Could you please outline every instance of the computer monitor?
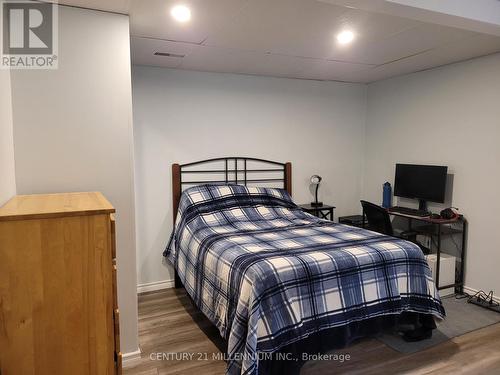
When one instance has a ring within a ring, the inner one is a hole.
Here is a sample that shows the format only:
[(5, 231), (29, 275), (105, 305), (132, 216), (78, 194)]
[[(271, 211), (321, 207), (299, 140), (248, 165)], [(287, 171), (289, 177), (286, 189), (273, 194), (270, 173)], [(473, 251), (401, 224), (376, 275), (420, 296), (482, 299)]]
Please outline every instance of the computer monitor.
[(419, 200), (419, 209), (426, 210), (426, 201), (444, 203), (446, 186), (447, 172), (447, 166), (422, 165), (406, 164), (396, 164), (394, 191), (394, 195), (399, 197), (410, 198)]

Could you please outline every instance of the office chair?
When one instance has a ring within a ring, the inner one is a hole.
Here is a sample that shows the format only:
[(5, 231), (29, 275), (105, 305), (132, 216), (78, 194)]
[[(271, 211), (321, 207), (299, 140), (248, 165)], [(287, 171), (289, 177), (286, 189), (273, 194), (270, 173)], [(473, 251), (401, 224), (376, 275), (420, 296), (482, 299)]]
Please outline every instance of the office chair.
[[(382, 207), (367, 201), (361, 200), (361, 204), (363, 209), (363, 212), (368, 222), (368, 229), (383, 234), (391, 236), (395, 236), (390, 216), (386, 209)], [(420, 247), (424, 254), (429, 254), (429, 249), (418, 243), (416, 237), (418, 232), (412, 231), (403, 231), (397, 236), (414, 243)]]
[(394, 233), (390, 217), (386, 209), (382, 207), (367, 201), (361, 200), (363, 211), (367, 218), (368, 224), (370, 230), (391, 236), (394, 236)]

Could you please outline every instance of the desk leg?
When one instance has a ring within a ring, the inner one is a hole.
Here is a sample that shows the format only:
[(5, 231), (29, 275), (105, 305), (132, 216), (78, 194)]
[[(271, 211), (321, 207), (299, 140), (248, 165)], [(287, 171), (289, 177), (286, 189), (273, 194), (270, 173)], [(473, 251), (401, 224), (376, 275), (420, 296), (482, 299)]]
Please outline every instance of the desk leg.
[[(464, 279), (465, 256), (466, 242), (466, 237), (467, 223), (465, 219), (463, 219), (462, 225), (462, 229), (463, 233), (462, 234), (461, 255), (460, 276), (460, 285), (458, 288), (458, 293), (463, 295)], [(455, 291), (457, 292), (457, 288)]]
[(436, 286), (439, 291), (439, 286), (440, 266), (440, 262), (441, 242), (441, 224), (438, 224), (438, 240), (437, 249), (436, 268)]

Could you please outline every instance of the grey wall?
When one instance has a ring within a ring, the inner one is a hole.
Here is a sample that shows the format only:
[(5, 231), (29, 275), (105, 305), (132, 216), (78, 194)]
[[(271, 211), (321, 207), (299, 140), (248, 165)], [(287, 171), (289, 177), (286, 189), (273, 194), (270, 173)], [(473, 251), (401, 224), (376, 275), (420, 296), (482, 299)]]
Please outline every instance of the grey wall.
[(9, 199), (16, 194), (15, 172), (14, 155), (13, 130), (12, 114), (10, 70), (0, 70), (0, 177), (0, 207)]
[[(466, 268), (466, 286), (477, 289), (500, 291), (500, 274), (497, 269), (500, 262), (499, 244), (500, 240), (500, 202), (497, 197), (500, 175), (500, 54), (489, 56), (368, 85), (368, 102), (366, 136), (367, 146), (365, 169), (364, 198), (381, 203), (383, 181), (393, 181), (395, 162), (448, 165), (450, 173), (454, 174), (452, 201), (447, 203), (458, 207), (469, 221), (469, 235)], [(432, 210), (439, 211), (442, 207), (434, 205)]]
[(293, 197), (298, 203), (310, 202), (313, 198), (309, 191), (309, 179), (312, 174), (321, 174), (324, 179), (320, 189), (320, 199), (337, 206), (336, 215), (348, 214), (358, 210), (362, 181), (366, 86), (362, 85), (212, 73), (193, 72), (138, 66), (133, 66), (133, 88), (136, 176), (136, 204), (138, 253), (138, 283), (143, 284), (173, 280), (170, 266), (162, 265), (162, 253), (172, 228), (171, 181), (170, 167), (173, 162), (183, 163), (214, 157), (242, 155), (281, 161), (291, 161), (293, 168)]
[(59, 69), (53, 71), (41, 70), (12, 71), (12, 94), (17, 188), (19, 194), (74, 191), (102, 191), (115, 206), (117, 213), (118, 286), (121, 326), (122, 352), (137, 351), (137, 314), (134, 194), (133, 177), (133, 141), (128, 17), (120, 15), (61, 6), (59, 10)]

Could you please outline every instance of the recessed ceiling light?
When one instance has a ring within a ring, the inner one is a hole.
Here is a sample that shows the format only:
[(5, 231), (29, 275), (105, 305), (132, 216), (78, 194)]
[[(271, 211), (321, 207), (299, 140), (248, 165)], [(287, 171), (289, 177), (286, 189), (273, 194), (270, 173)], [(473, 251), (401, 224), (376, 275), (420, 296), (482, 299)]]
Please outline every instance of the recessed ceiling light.
[(176, 20), (180, 22), (186, 22), (190, 20), (191, 18), (191, 13), (190, 9), (186, 6), (182, 5), (177, 5), (173, 7), (172, 8), (170, 14)]
[(355, 36), (353, 32), (351, 31), (346, 30), (341, 32), (337, 35), (337, 41), (341, 44), (347, 44), (353, 41)]

